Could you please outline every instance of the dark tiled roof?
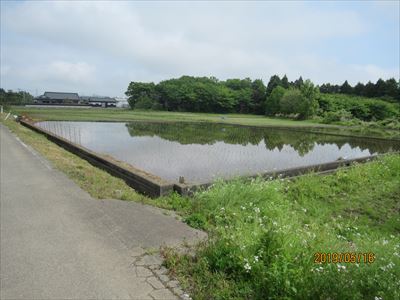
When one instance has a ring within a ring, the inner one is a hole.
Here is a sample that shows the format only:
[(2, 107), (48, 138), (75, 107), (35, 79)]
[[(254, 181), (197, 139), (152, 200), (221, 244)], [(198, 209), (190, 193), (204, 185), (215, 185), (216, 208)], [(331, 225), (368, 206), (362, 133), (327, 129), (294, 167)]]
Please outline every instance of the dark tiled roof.
[(41, 96), (41, 98), (58, 99), (62, 100), (63, 99), (78, 100), (80, 99), (78, 93), (72, 93), (54, 92), (45, 92), (43, 96)]
[(115, 102), (117, 101), (113, 98), (107, 97), (89, 97), (89, 101), (92, 102)]

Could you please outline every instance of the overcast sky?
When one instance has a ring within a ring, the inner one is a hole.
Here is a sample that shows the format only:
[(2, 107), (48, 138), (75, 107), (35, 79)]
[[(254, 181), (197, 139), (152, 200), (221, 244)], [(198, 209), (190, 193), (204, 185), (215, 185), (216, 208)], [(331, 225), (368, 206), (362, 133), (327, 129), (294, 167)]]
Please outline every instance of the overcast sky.
[(1, 1), (1, 87), (8, 89), (25, 89), (35, 95), (48, 91), (66, 91), (89, 95), (123, 96), (130, 81), (159, 81), (184, 75), (203, 76), (214, 76), (220, 79), (249, 77), (253, 79), (260, 78), (267, 82), (272, 74), (287, 75), (292, 81), (301, 75), (319, 84), (324, 82), (341, 83), (347, 79), (350, 83), (375, 81), (379, 78), (400, 77), (399, 56), (399, 34), (400, 13), (399, 1), (281, 2), (97, 2), (90, 1), (52, 2), (43, 1), (8, 2)]

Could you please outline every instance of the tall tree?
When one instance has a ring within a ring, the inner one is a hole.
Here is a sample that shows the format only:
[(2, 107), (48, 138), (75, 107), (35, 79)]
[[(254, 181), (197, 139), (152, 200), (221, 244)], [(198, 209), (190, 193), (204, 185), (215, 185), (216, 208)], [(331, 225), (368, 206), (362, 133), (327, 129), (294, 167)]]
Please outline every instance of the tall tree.
[(288, 77), (287, 79), (286, 73), (282, 78), (281, 82), (281, 86), (286, 89), (288, 89), (290, 85), (289, 84)]
[(356, 86), (354, 88), (354, 94), (360, 96), (364, 95), (365, 85), (359, 82), (358, 82)]
[(251, 111), (252, 101), (252, 83), (250, 79), (251, 78), (246, 78), (242, 80), (240, 79), (227, 79), (225, 83), (225, 85), (233, 91), (233, 95), (235, 99), (236, 105), (236, 111), (240, 113), (247, 113)]
[(7, 92), (3, 89), (1, 87), (0, 92), (0, 103), (3, 105), (20, 105), (29, 103), (33, 103), (34, 97), (29, 93), (25, 91), (14, 92), (13, 90), (8, 90)]
[(270, 116), (274, 116), (276, 114), (280, 112), (280, 102), (282, 98), (286, 91), (282, 86), (276, 86), (271, 93), (267, 98), (265, 104), (265, 114)]
[(295, 80), (294, 85), (296, 88), (300, 88), (303, 84), (304, 82), (302, 76), (300, 76), (299, 79)]
[(386, 95), (386, 89), (387, 91), (386, 82), (384, 80), (380, 79), (378, 79), (375, 85), (375, 97), (381, 97)]
[(272, 75), (270, 79), (267, 86), (266, 93), (267, 98), (271, 93), (274, 88), (282, 85), (280, 77), (277, 75)]
[(264, 114), (265, 108), (264, 110), (266, 95), (266, 87), (261, 79), (257, 79), (252, 82), (252, 111), (257, 114)]
[(298, 114), (300, 110), (302, 99), (302, 94), (300, 90), (296, 88), (292, 88), (290, 89), (285, 91), (279, 102), (279, 108), (280, 112), (287, 115), (292, 114)]
[(301, 85), (300, 89), (302, 96), (302, 103), (300, 107), (299, 114), (299, 118), (303, 119), (307, 119), (315, 114), (318, 108), (318, 104), (319, 90), (310, 80), (306, 80), (302, 86)]
[[(127, 91), (125, 93), (128, 97), (128, 103), (133, 110), (139, 103), (149, 107), (148, 108), (151, 108), (151, 104), (156, 102), (158, 97), (154, 83), (131, 82), (128, 87)], [(146, 108), (148, 107), (140, 107), (142, 108)]]
[(369, 81), (365, 86), (364, 93), (365, 96), (368, 97), (375, 97), (376, 93), (375, 88), (375, 84), (373, 84), (373, 83)]
[(350, 84), (349, 84), (347, 80), (342, 84), (342, 86), (340, 88), (340, 93), (347, 94), (351, 94), (353, 93), (353, 89)]
[(321, 93), (330, 93), (331, 91), (331, 85), (329, 83), (325, 83), (321, 85), (320, 88), (319, 87)]
[(400, 100), (400, 81), (398, 82), (393, 78), (389, 78), (391, 79), (386, 80), (386, 88), (385, 95)]

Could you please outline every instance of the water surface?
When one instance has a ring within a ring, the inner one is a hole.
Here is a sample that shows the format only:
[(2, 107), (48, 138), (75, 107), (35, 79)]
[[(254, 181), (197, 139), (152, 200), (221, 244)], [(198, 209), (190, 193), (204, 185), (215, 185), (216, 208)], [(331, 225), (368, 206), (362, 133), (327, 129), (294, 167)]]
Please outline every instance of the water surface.
[(348, 159), (362, 157), (374, 154), (400, 150), (400, 142), (361, 138), (357, 138), (311, 133), (306, 132), (271, 128), (254, 128), (230, 125), (189, 123), (165, 123), (131, 122), (127, 123), (95, 122), (62, 122), (49, 121), (37, 123), (41, 127), (100, 154), (106, 154), (159, 177), (176, 182), (180, 176), (184, 176), (187, 182), (198, 183), (213, 180), (217, 177), (228, 178), (241, 175), (251, 175), (269, 171), (334, 161), (340, 158)]

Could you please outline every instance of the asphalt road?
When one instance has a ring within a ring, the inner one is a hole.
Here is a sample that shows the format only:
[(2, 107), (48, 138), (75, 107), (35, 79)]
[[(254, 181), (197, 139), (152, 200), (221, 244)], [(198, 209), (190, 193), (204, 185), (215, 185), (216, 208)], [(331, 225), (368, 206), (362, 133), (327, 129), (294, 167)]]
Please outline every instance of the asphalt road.
[(0, 299), (174, 299), (185, 296), (178, 286), (168, 278), (160, 265), (161, 261), (157, 255), (147, 255), (144, 249), (157, 248), (162, 244), (177, 245), (183, 240), (194, 241), (205, 236), (200, 232), (192, 229), (161, 210), (140, 204), (115, 200), (94, 200), (62, 173), (54, 169), (49, 162), (20, 141), (2, 125), (0, 125), (1, 145), (1, 177), (0, 194), (1, 224)]

